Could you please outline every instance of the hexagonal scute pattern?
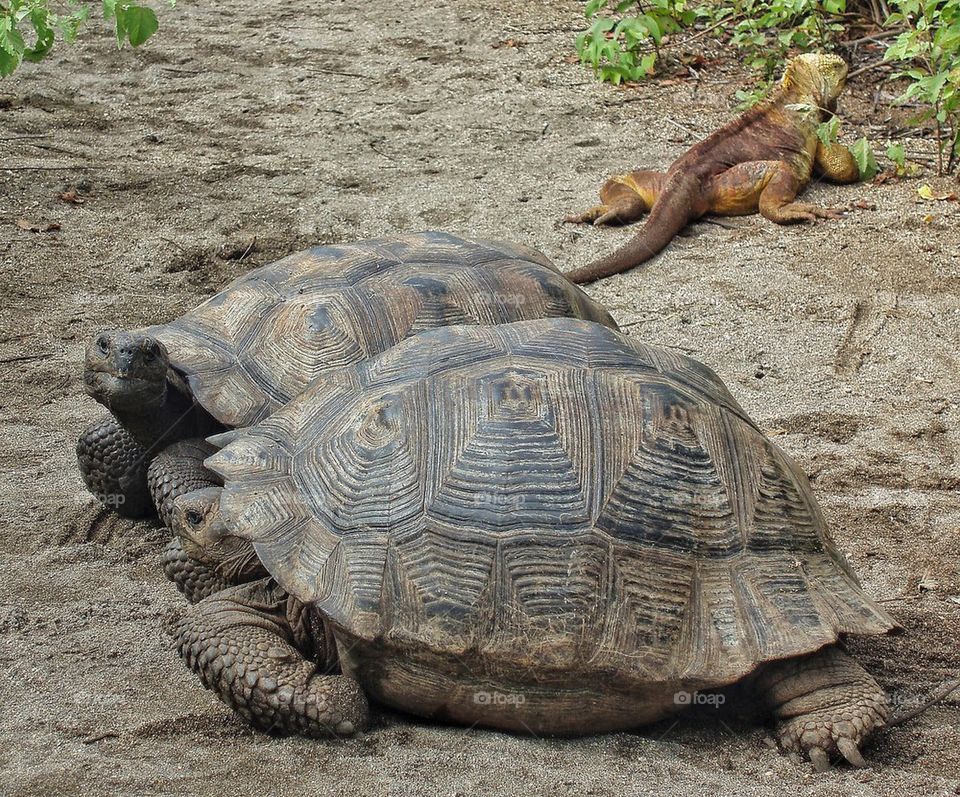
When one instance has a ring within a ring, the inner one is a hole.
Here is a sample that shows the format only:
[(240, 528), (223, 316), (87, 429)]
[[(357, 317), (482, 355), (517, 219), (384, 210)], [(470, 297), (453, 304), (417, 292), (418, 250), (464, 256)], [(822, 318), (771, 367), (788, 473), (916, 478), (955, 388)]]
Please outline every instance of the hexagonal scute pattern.
[(495, 324), (547, 317), (576, 317), (617, 327), (607, 312), (563, 277), (542, 254), (517, 244), (467, 240), (447, 233), (429, 232), (312, 249), (249, 272), (195, 309), (171, 322), (146, 329), (165, 344), (174, 367), (183, 373), (200, 405), (227, 426), (245, 426), (265, 418), (326, 372), (375, 356), (412, 335), (449, 324)]
[(226, 480), (222, 507), (230, 525), (253, 541), (264, 563), (281, 584), (359, 639), (471, 661), (471, 668), (488, 672), (534, 660), (540, 670), (613, 678), (622, 683), (732, 683), (765, 662), (813, 652), (844, 633), (882, 633), (894, 625), (885, 612), (865, 595), (831, 540), (806, 478), (791, 460), (764, 436), (709, 368), (671, 351), (644, 345), (597, 323), (551, 318), (491, 327), (449, 327), (419, 335), (362, 364), (322, 379), (266, 421), (244, 432), (207, 463)]

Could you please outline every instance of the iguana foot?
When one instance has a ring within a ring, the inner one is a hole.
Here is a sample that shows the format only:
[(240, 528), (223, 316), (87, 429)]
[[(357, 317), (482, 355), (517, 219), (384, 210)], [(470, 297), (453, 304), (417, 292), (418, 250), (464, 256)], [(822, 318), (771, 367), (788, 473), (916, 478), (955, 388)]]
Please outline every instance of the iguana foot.
[(625, 198), (613, 204), (602, 204), (594, 207), (583, 213), (564, 217), (563, 222), (568, 223), (591, 223), (596, 226), (612, 224), (627, 224), (640, 219), (647, 211), (647, 206), (639, 196), (633, 199)]
[(774, 707), (774, 715), (781, 721), (778, 728), (779, 741), (785, 752), (807, 754), (817, 771), (829, 769), (831, 756), (840, 755), (856, 767), (867, 766), (858, 748), (873, 731), (884, 727), (888, 714), (888, 700), (883, 690), (863, 668), (835, 645), (813, 655), (772, 665), (760, 676), (759, 686)]
[(666, 177), (663, 173), (648, 171), (637, 171), (627, 174), (614, 176), (606, 182), (600, 191), (601, 204), (595, 206), (583, 213), (565, 216), (564, 223), (592, 223), (597, 226), (609, 224), (628, 224), (641, 219), (645, 213), (649, 212), (661, 191)]
[(771, 214), (766, 214), (772, 221), (782, 224), (786, 224), (809, 221), (813, 223), (817, 218), (832, 219), (843, 219), (844, 208), (824, 208), (811, 204), (793, 202), (778, 208)]
[(599, 218), (610, 212), (606, 205), (601, 204), (593, 207), (583, 213), (564, 216), (563, 223), (593, 223)]

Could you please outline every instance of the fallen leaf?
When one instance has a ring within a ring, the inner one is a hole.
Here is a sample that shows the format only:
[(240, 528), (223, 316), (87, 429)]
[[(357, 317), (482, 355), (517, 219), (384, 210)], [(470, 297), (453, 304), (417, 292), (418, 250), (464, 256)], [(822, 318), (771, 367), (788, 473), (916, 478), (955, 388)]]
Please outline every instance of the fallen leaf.
[(574, 53), (567, 56), (563, 59), (565, 63), (570, 64), (576, 64), (580, 62), (580, 59), (578, 55)]
[(870, 210), (872, 211), (877, 209), (877, 206), (873, 203), (871, 203), (861, 199), (854, 202), (852, 205), (853, 208), (861, 210)]
[(258, 238), (254, 236), (251, 238), (222, 244), (216, 252), (217, 257), (223, 260), (242, 260), (246, 258), (255, 247)]
[(40, 223), (32, 222), (23, 218), (19, 218), (15, 223), (17, 227), (25, 231), (38, 232), (49, 232), (56, 231), (61, 229), (61, 225), (55, 222), (45, 223)]
[(898, 176), (895, 169), (891, 169), (880, 173), (875, 176), (872, 182), (875, 185), (881, 185), (891, 180), (895, 180)]
[(510, 48), (514, 48), (518, 49), (526, 45), (526, 41), (510, 38), (507, 39), (492, 45), (493, 49)]
[(918, 589), (921, 591), (934, 591), (939, 587), (939, 583), (929, 572), (925, 572), (922, 576), (918, 584)]
[(941, 193), (935, 193), (930, 185), (924, 184), (917, 191), (918, 195), (923, 199), (929, 201), (956, 201), (960, 200), (960, 196), (953, 192)]
[(928, 214), (923, 217), (923, 222), (927, 224), (928, 224), (932, 223), (934, 219), (933, 215), (929, 214)]
[(77, 192), (76, 188), (71, 188), (66, 191), (57, 195), (59, 199), (65, 202), (73, 204), (84, 204), (84, 199)]

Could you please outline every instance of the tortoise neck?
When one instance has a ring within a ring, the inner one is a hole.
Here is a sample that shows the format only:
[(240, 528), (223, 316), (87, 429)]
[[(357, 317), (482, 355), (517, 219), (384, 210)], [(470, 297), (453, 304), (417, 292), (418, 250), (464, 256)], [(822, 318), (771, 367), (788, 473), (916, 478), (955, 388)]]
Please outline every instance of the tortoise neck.
[(161, 450), (168, 445), (191, 435), (194, 424), (194, 413), (193, 405), (177, 391), (168, 388), (161, 402), (131, 409), (110, 408), (112, 413), (123, 426), (145, 450), (150, 460)]

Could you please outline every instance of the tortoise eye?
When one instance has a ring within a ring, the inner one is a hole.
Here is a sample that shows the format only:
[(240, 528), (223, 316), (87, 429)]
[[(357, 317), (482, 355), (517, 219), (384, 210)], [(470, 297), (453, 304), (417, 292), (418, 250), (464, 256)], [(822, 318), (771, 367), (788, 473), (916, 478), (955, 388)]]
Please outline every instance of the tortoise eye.
[(105, 355), (109, 353), (109, 337), (104, 334), (97, 337), (96, 345), (98, 349), (101, 353)]
[(194, 509), (190, 509), (185, 512), (185, 517), (187, 521), (190, 525), (195, 526), (199, 525), (202, 520), (202, 516), (201, 513)]

